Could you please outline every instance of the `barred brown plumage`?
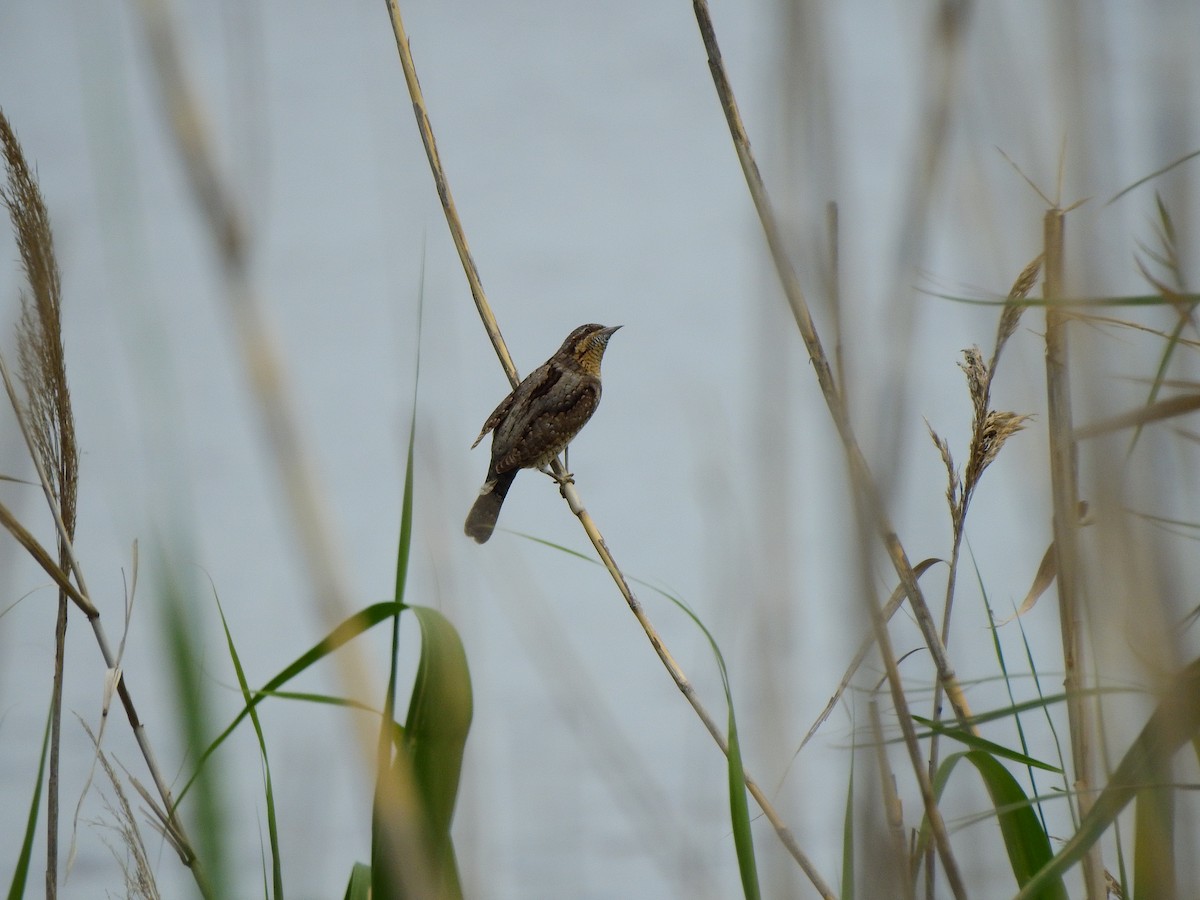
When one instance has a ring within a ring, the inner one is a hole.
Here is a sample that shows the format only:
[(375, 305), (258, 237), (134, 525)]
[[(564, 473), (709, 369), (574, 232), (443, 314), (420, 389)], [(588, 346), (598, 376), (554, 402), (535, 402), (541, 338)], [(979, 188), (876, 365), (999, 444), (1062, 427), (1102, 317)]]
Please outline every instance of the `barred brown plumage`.
[(552, 357), (523, 380), (499, 405), (487, 420), (471, 448), (476, 447), (489, 432), (493, 433), (491, 460), (485, 481), (465, 523), (465, 533), (481, 544), (492, 535), (504, 499), (518, 471), (523, 468), (546, 469), (550, 462), (563, 451), (595, 411), (601, 395), (600, 366), (609, 338), (621, 326), (605, 327), (594, 323), (575, 328)]

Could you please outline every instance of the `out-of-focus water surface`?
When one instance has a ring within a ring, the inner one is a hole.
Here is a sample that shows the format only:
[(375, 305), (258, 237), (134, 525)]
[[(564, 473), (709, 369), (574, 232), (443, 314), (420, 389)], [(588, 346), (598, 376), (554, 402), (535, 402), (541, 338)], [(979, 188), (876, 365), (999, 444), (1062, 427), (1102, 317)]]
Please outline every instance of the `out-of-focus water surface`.
[[(480, 326), (436, 200), (383, 3), (174, 3), (171, 12), (214, 147), (250, 225), (253, 277), (287, 363), (289, 395), (317, 470), (355, 596), (362, 605), (390, 596), (423, 299), (415, 472), (415, 540), (408, 600), (438, 607), (462, 630), (477, 700), (456, 824), (457, 850), (469, 894), (489, 898), (731, 897), (738, 891), (721, 758), (601, 570), (504, 531), (480, 548), (460, 531), (488, 460), (469, 443), (507, 387)], [(623, 324), (605, 359), (605, 401), (570, 455), (580, 490), (623, 568), (685, 597), (723, 645), (738, 701), (747, 760), (825, 876), (836, 884), (853, 727), (842, 709), (783, 776), (793, 750), (831, 692), (862, 632), (859, 560), (836, 438), (762, 241), (688, 3), (455, 2), (403, 4), (411, 42), (452, 189), (495, 312), (522, 373), (540, 363), (578, 323)], [(999, 296), (1040, 248), (1042, 203), (996, 148), (1053, 197), (1061, 152), (1064, 202), (1095, 198), (1071, 217), (1072, 277), (1079, 291), (1141, 292), (1132, 250), (1152, 233), (1153, 187), (1105, 208), (1117, 190), (1200, 146), (1195, 6), (1098, 4), (1076, 18), (1030, 3), (967, 5), (954, 54), (937, 41), (933, 5), (718, 3), (712, 11), (735, 91), (823, 335), (832, 346), (825, 202), (839, 203), (843, 340), (855, 419), (913, 559), (949, 553), (943, 473), (922, 418), (962, 447), (971, 413), (956, 364), (961, 348), (993, 340), (996, 310), (951, 303), (930, 293)], [(124, 669), (165, 769), (184, 780), (196, 760), (183, 757), (160, 625), (163, 591), (185, 591), (219, 728), (239, 706), (215, 601), (218, 597), (253, 684), (265, 681), (323, 635), (273, 461), (262, 440), (215, 255), (169, 137), (139, 11), (132, 5), (9, 1), (0, 6), (0, 103), (34, 163), (51, 212), (63, 275), (66, 347), (82, 457), (77, 548), (111, 636), (119, 636), (134, 540), (142, 563)], [(340, 896), (353, 861), (368, 859), (370, 790), (345, 712), (284, 700), (263, 705), (291, 895)], [(0, 873), (16, 858), (50, 691), (54, 598), (45, 578), (4, 540), (0, 644)], [(976, 500), (973, 550), (1000, 608), (1019, 601), (1050, 538), (1043, 427), (1035, 423), (1003, 453)], [(265, 824), (257, 746), (245, 728), (213, 760), (228, 785), (230, 863), (242, 896), (258, 895)], [(98, 723), (104, 669), (87, 625), (73, 615), (68, 651), (62, 800), (69, 819), (90, 772), (90, 744), (74, 716)], [(520, 476), (499, 524), (583, 551), (587, 541), (543, 475)], [(122, 890), (95, 784), (81, 807), (77, 859), (61, 896), (87, 898)], [(720, 721), (721, 687), (703, 638), (671, 604), (643, 588), (645, 606)], [(1014, 338), (997, 391), (1002, 408), (1041, 411), (1041, 354), (1033, 325)], [(962, 678), (995, 674), (972, 577), (955, 634)], [(808, 887), (764, 821), (754, 826), (769, 896), (807, 896)], [(13, 244), (1, 241), (2, 346), (11, 361), (21, 277)], [(1157, 185), (1172, 197), (1183, 244), (1195, 236), (1194, 164)], [(6, 483), (0, 493), (48, 544), (53, 536), (37, 489)], [(164, 897), (189, 896), (190, 880), (154, 835), (149, 836)], [(112, 716), (105, 745), (140, 780), (146, 777), (124, 720)], [(3, 474), (33, 478), (11, 416), (0, 430)], [(1028, 618), (1034, 650), (1057, 653), (1057, 615), (1048, 603)], [(966, 858), (972, 883), (1008, 890), (1002, 860)], [(381, 700), (386, 645), (382, 635), (354, 645), (378, 677)], [(296, 688), (338, 692), (329, 667)], [(869, 587), (891, 590), (882, 566)]]

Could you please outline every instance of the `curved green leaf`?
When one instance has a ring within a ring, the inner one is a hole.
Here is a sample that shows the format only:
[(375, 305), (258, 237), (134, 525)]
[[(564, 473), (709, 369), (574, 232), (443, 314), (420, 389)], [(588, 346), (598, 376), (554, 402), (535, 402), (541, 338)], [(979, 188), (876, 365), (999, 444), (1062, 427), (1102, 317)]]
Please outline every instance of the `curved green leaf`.
[[(961, 760), (969, 761), (980, 774), (992, 802), (1013, 873), (1019, 886), (1026, 887), (1032, 878), (1053, 856), (1049, 841), (1032, 807), (1031, 802), (1020, 785), (1008, 770), (990, 754), (981, 750), (972, 750), (948, 756), (939, 768), (934, 781), (935, 796), (940, 797), (956, 764)], [(1028, 894), (1030, 900), (1070, 900), (1060, 879), (1048, 879), (1036, 893)]]
[[(456, 629), (442, 614), (428, 607), (408, 606), (419, 622), (422, 636), (421, 651), (401, 743), (392, 765), (397, 781), (414, 783), (420, 799), (429, 869), (440, 878), (437, 897), (452, 900), (463, 897), (450, 831), (460, 778), (463, 754), (473, 712), (473, 700), (466, 655)], [(376, 857), (372, 865), (376, 896), (386, 895), (389, 900), (404, 896), (400, 885), (393, 880), (393, 871)], [(377, 825), (372, 854), (388, 852), (379, 842), (381, 836)], [(393, 866), (404, 862), (388, 859)]]
[(1166, 692), (1147, 723), (1132, 744), (1076, 833), (1022, 890), (1018, 900), (1027, 900), (1040, 895), (1035, 893), (1052, 880), (1057, 879), (1077, 862), (1100, 837), (1138, 791), (1156, 783), (1156, 774), (1162, 772), (1179, 748), (1200, 733), (1200, 658), (1187, 665)]
[(466, 655), (457, 631), (441, 613), (429, 607), (411, 606), (410, 610), (417, 616), (422, 635), (421, 654), (406, 721), (405, 745), (411, 756), (414, 775), (421, 793), (430, 829), (438, 836), (448, 837), (458, 789), (463, 753), (473, 713), (473, 698)]

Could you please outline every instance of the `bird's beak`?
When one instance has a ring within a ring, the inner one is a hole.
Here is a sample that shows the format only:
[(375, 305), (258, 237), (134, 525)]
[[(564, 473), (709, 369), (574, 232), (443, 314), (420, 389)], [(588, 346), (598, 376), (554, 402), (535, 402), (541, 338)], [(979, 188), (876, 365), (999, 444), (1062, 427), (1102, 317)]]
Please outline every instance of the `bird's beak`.
[(608, 337), (624, 326), (618, 325), (614, 326), (604, 328), (601, 333)]

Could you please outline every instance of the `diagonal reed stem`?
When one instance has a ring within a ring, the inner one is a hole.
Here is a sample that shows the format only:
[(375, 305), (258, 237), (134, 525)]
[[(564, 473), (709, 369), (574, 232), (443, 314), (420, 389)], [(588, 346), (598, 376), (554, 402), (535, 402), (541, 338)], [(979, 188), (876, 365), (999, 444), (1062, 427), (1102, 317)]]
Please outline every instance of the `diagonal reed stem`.
[[(942, 684), (960, 723), (969, 728), (970, 712), (908, 558), (888, 514), (883, 499), (853, 431), (847, 409), (833, 375), (795, 271), (792, 266), (728, 79), (706, 0), (693, 0), (693, 7), (719, 99), (778, 274), (847, 457), (851, 479), (863, 509), (872, 522), (890, 558), (907, 595)], [(896, 713), (948, 880), (956, 897), (965, 897), (965, 887), (951, 850), (949, 840), (924, 763), (888, 634), (887, 625), (877, 602), (870, 600), (870, 614), (888, 678)]]
[[(475, 303), (485, 327), (511, 383), (515, 388), (519, 379), (485, 294), (452, 198), (447, 178), (438, 153), (435, 139), (397, 0), (385, 0), (387, 6), (415, 116), (447, 222), (470, 286)], [(723, 753), (728, 756), (728, 742), (721, 728), (697, 696), (693, 686), (667, 648), (618, 566), (601, 533), (585, 507), (574, 484), (562, 483), (561, 491), (571, 510), (579, 519), (603, 563), (667, 671)], [(743, 770), (744, 784), (774, 828), (778, 837), (823, 898), (834, 898), (834, 894), (796, 841), (789, 828), (751, 775)], [(557, 458), (553, 464), (554, 471), (561, 476), (567, 471)]]

